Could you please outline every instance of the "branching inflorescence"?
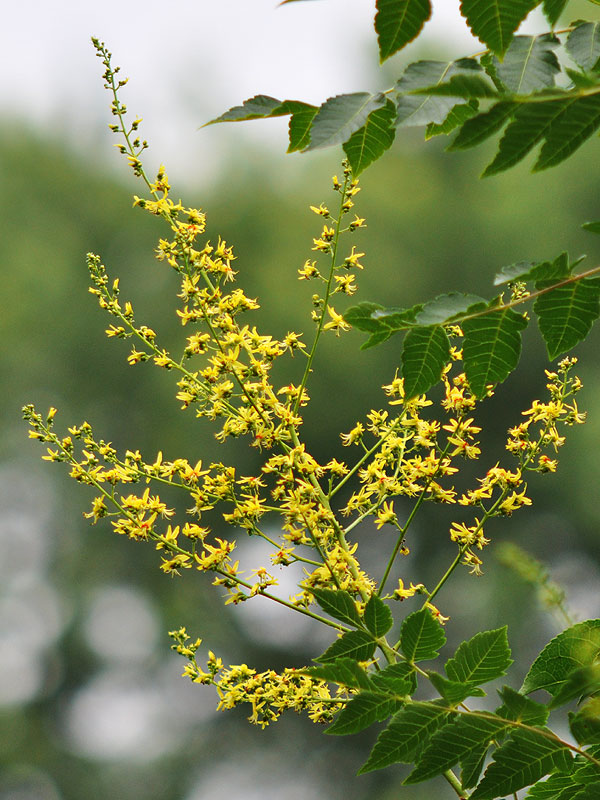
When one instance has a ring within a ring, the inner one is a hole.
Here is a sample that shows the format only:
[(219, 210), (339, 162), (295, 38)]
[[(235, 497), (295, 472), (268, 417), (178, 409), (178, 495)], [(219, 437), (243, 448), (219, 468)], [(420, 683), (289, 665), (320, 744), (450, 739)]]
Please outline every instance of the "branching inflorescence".
[[(421, 669), (418, 662), (435, 657), (444, 639), (442, 624), (447, 619), (433, 602), (460, 563), (475, 575), (481, 575), (487, 523), (531, 505), (526, 483), (527, 472), (554, 473), (565, 427), (585, 421), (574, 399), (582, 384), (572, 371), (576, 358), (565, 358), (547, 376), (548, 400), (534, 402), (508, 434), (506, 461), (487, 467), (475, 485), (460, 486), (461, 464), (483, 458), (475, 412), (485, 398), (474, 395), (462, 368), (463, 331), (458, 323), (444, 326), (451, 343), (450, 360), (441, 371), (442, 398), (438, 409), (426, 394), (406, 395), (403, 378), (396, 375), (383, 387), (382, 404), (340, 437), (350, 457), (319, 463), (308, 451), (302, 437), (303, 415), (321, 336), (332, 333), (339, 335), (350, 327), (333, 302), (356, 291), (355, 277), (364, 255), (348, 242), (366, 222), (352, 211), (360, 186), (345, 163), (341, 179), (334, 178), (335, 208), (322, 204), (310, 208), (322, 219), (322, 228), (313, 241), (313, 254), (299, 270), (299, 279), (314, 284), (311, 344), (291, 330), (281, 340), (260, 332), (248, 319), (260, 306), (237, 286), (233, 248), (220, 238), (216, 244), (204, 240), (205, 213), (173, 201), (165, 168), (149, 181), (140, 158), (147, 144), (138, 139), (139, 119), (129, 126), (118, 94), (123, 84), (103, 43), (93, 40), (112, 96), (113, 130), (122, 137), (119, 148), (147, 189), (147, 197), (135, 197), (134, 205), (166, 222), (167, 235), (159, 240), (155, 256), (179, 274), (178, 315), (187, 333), (180, 356), (169, 354), (152, 328), (137, 321), (132, 304), (120, 298), (118, 279), (111, 279), (99, 256), (88, 254), (92, 294), (113, 319), (106, 335), (132, 341), (129, 364), (149, 361), (176, 374), (179, 405), (214, 424), (218, 441), (240, 437), (263, 455), (258, 474), (240, 474), (234, 465), (145, 458), (136, 449), (120, 454), (85, 422), (60, 435), (54, 429), (55, 408), (44, 416), (28, 405), (24, 410), (32, 438), (47, 444), (46, 460), (66, 463), (74, 480), (93, 488), (94, 498), (85, 516), (95, 524), (106, 517), (116, 532), (136, 541), (152, 542), (161, 555), (160, 570), (173, 576), (190, 569), (209, 574), (224, 592), (225, 604), (236, 605), (261, 595), (331, 627), (340, 635), (312, 669), (258, 672), (244, 665), (226, 666), (211, 650), (203, 667), (197, 658), (201, 639), (191, 639), (184, 628), (171, 632), (174, 648), (189, 661), (183, 673), (197, 683), (214, 685), (222, 709), (249, 703), (251, 722), (265, 727), (287, 709), (306, 711), (314, 722), (335, 722), (331, 733), (352, 732), (394, 714), (387, 738), (420, 715), (430, 734), (443, 724), (466, 728), (464, 699), (482, 694), (479, 684), (503, 674), (511, 661), (503, 630), (483, 633), (463, 645), (446, 665), (446, 677)], [(448, 532), (456, 554), (436, 584), (430, 587), (408, 576), (411, 525), (424, 501), (453, 506), (460, 517), (449, 522)], [(544, 726), (531, 701), (506, 689), (501, 713), (474, 713), (483, 752), (512, 727)], [(227, 528), (266, 540), (272, 546), (271, 563), (247, 575), (235, 556), (236, 541), (225, 533)], [(388, 555), (382, 576), (370, 576), (360, 567), (357, 534), (367, 523), (379, 530)], [(363, 771), (417, 758), (417, 747), (389, 755), (384, 734)], [(278, 596), (275, 569), (299, 563), (305, 573), (293, 597)], [(392, 605), (414, 595), (422, 596), (422, 608), (404, 618), (397, 638), (386, 638), (393, 624)], [(278, 387), (271, 379), (273, 363), (291, 355), (299, 365), (297, 382)], [(161, 487), (178, 488), (187, 498), (188, 515), (182, 520), (160, 497)], [(411, 701), (418, 677), (429, 678), (440, 697), (429, 704)], [(470, 783), (449, 771), (458, 760), (437, 767), (461, 796)], [(595, 758), (553, 737), (556, 752), (571, 748), (585, 765)], [(481, 658), (481, 669), (470, 669), (477, 653)]]

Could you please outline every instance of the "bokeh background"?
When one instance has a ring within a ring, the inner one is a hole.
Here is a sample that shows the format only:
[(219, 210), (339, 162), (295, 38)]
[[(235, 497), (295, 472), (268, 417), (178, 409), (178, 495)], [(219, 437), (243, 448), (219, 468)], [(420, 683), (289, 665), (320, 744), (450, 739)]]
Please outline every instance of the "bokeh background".
[[(294, 714), (263, 732), (249, 725), (242, 710), (217, 714), (212, 689), (191, 685), (179, 676), (184, 663), (169, 651), (168, 630), (184, 625), (230, 663), (245, 662), (259, 669), (306, 664), (328, 644), (328, 634), (257, 599), (231, 611), (202, 576), (187, 573), (174, 581), (160, 573), (155, 551), (113, 536), (107, 526), (90, 527), (82, 516), (90, 497), (56, 468), (40, 461), (41, 449), (28, 439), (19, 409), (27, 402), (58, 407), (57, 426), (88, 420), (115, 446), (209, 461), (234, 458), (244, 470), (257, 465), (242, 449), (218, 446), (208, 426), (179, 411), (172, 377), (147, 365), (126, 366), (127, 345), (104, 337), (107, 321), (87, 292), (86, 251), (98, 252), (144, 319), (173, 346), (182, 336), (174, 312), (175, 277), (152, 257), (159, 224), (131, 206), (131, 194), (139, 191), (107, 130), (109, 102), (89, 40), (91, 34), (104, 39), (130, 81), (122, 99), (142, 118), (150, 173), (163, 161), (184, 202), (206, 209), (210, 237), (221, 235), (235, 245), (240, 280), (249, 295), (261, 298), (260, 326), (275, 335), (310, 329), (310, 288), (296, 282), (296, 270), (308, 256), (319, 223), (307, 206), (330, 199), (329, 176), (339, 171), (341, 151), (285, 156), (285, 122), (271, 121), (197, 129), (202, 123), (257, 92), (318, 102), (335, 93), (390, 86), (407, 59), (459, 56), (477, 50), (450, 0), (437, 1), (426, 40), (378, 69), (372, 4), (357, 0), (327, 0), (276, 7), (275, 0), (161, 3), (106, 0), (102, 3), (34, 2), (4, 8), (0, 85), (0, 268), (2, 276), (0, 342), (0, 800), (58, 800), (95, 799), (200, 800), (222, 793), (234, 800), (399, 798), (453, 797), (446, 785), (401, 788), (402, 767), (355, 778), (375, 733), (338, 740)], [(357, 299), (405, 306), (451, 289), (489, 295), (494, 271), (517, 260), (553, 258), (564, 248), (597, 264), (600, 241), (580, 228), (583, 222), (600, 218), (599, 181), (592, 168), (600, 146), (595, 139), (560, 168), (531, 177), (528, 164), (485, 182), (477, 178), (492, 150), (445, 155), (442, 141), (422, 142), (422, 131), (402, 132), (390, 153), (364, 175), (357, 211), (369, 222), (357, 241), (367, 254)], [(569, 608), (578, 620), (600, 613), (600, 425), (598, 331), (577, 352), (585, 388), (579, 399), (590, 415), (586, 426), (571, 431), (557, 475), (529, 481), (535, 505), (493, 528), (482, 579), (460, 575), (440, 597), (451, 645), (483, 627), (507, 624), (515, 658), (515, 687), (531, 658), (562, 624), (543, 609), (534, 591), (496, 557), (500, 542), (513, 540), (543, 561), (567, 592)], [(341, 457), (338, 434), (383, 401), (379, 386), (389, 381), (398, 365), (398, 345), (393, 339), (378, 349), (360, 352), (360, 334), (325, 338), (311, 387), (305, 437), (318, 458)], [(544, 387), (545, 352), (535, 329), (526, 333), (522, 365), (481, 411), (486, 431), (483, 470), (502, 457), (505, 431)], [(449, 558), (447, 516), (434, 509), (424, 513), (411, 535), (411, 556), (401, 564), (407, 579), (434, 580)], [(367, 563), (376, 566), (386, 545), (385, 533), (366, 526), (358, 534)], [(238, 540), (249, 570), (260, 565), (265, 553)], [(570, 3), (569, 17), (600, 15), (584, 1)]]

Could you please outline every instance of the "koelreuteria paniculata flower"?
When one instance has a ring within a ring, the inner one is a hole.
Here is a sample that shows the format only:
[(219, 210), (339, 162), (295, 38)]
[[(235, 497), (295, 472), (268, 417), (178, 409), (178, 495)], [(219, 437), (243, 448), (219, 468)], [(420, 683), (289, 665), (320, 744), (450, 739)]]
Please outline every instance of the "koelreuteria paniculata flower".
[[(483, 459), (476, 414), (478, 403), (461, 368), (461, 328), (447, 326), (454, 343), (451, 362), (440, 377), (444, 395), (436, 408), (427, 396), (405, 397), (403, 379), (395, 374), (383, 388), (379, 404), (340, 437), (349, 454), (344, 462), (333, 457), (322, 464), (309, 452), (302, 437), (303, 411), (309, 402), (308, 386), (322, 335), (344, 333), (350, 327), (337, 303), (356, 291), (356, 277), (365, 256), (351, 240), (366, 222), (352, 212), (360, 187), (345, 164), (341, 178), (333, 177), (334, 202), (310, 207), (320, 219), (310, 256), (298, 270), (298, 280), (312, 283), (312, 335), (289, 331), (281, 340), (263, 332), (253, 320), (260, 303), (237, 285), (236, 257), (230, 243), (205, 239), (206, 214), (173, 199), (167, 171), (161, 165), (154, 180), (148, 180), (140, 157), (147, 145), (138, 138), (139, 119), (128, 126), (118, 92), (122, 85), (103, 45), (95, 40), (116, 121), (111, 128), (122, 137), (119, 145), (135, 174), (146, 184), (147, 197), (135, 197), (134, 206), (161, 219), (167, 232), (157, 241), (156, 258), (177, 274), (178, 317), (185, 332), (180, 353), (168, 352), (155, 329), (137, 319), (132, 302), (121, 298), (118, 279), (111, 279), (98, 254), (87, 255), (93, 296), (112, 319), (106, 336), (131, 341), (130, 365), (148, 361), (176, 375), (176, 396), (181, 408), (213, 423), (218, 441), (240, 437), (263, 454), (257, 474), (240, 474), (235, 465), (164, 458), (162, 453), (147, 461), (137, 449), (120, 454), (85, 421), (61, 435), (54, 431), (55, 408), (44, 417), (29, 405), (24, 410), (32, 437), (48, 445), (44, 459), (66, 463), (74, 480), (94, 489), (87, 516), (94, 524), (106, 518), (115, 532), (136, 541), (152, 542), (160, 556), (160, 570), (174, 576), (188, 569), (207, 573), (224, 594), (225, 604), (239, 604), (261, 594), (347, 634), (348, 625), (322, 615), (314, 600), (320, 591), (341, 592), (352, 599), (347, 619), (362, 624), (369, 599), (402, 601), (417, 594), (438, 621), (446, 619), (432, 602), (456, 565), (463, 563), (473, 574), (481, 574), (484, 548), (490, 543), (484, 529), (491, 518), (508, 516), (531, 504), (525, 480), (527, 472), (554, 472), (557, 451), (564, 441), (564, 427), (584, 421), (574, 399), (582, 384), (571, 372), (575, 359), (563, 359), (555, 372), (548, 372), (548, 401), (535, 400), (521, 422), (509, 430), (507, 465), (493, 462), (472, 487), (457, 486), (461, 464)], [(328, 682), (293, 670), (257, 672), (245, 665), (225, 667), (211, 651), (204, 667), (196, 660), (201, 641), (191, 642), (184, 628), (171, 633), (175, 649), (189, 661), (184, 673), (194, 682), (214, 685), (222, 709), (248, 703), (251, 722), (265, 727), (287, 709), (306, 711), (315, 722), (329, 722), (348, 700), (352, 692), (331, 693)], [(447, 505), (462, 516), (449, 522), (448, 534), (458, 551), (452, 566), (433, 588), (407, 578), (412, 520), (424, 501)], [(379, 532), (378, 547), (389, 552), (385, 571), (378, 580), (364, 571), (359, 560), (357, 534), (368, 523)], [(243, 534), (260, 537), (272, 545), (271, 563), (248, 573), (236, 557), (236, 538)], [(292, 598), (277, 596), (277, 570), (300, 563), (304, 576)], [(297, 382), (281, 386), (272, 381), (274, 363), (291, 356), (299, 366)], [(159, 494), (163, 487), (180, 490), (186, 497), (187, 515), (180, 520)], [(373, 639), (382, 655), (390, 664), (403, 659), (398, 647), (381, 635)], [(376, 658), (359, 659), (366, 673), (379, 669)]]

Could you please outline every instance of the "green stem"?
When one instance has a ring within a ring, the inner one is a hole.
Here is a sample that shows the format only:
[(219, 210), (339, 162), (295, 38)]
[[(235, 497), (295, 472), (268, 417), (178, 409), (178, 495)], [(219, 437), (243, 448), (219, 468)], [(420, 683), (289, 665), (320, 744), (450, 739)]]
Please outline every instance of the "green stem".
[(293, 414), (297, 415), (308, 378), (312, 370), (312, 365), (320, 338), (323, 331), (328, 302), (330, 297), (334, 274), (338, 247), (339, 238), (341, 231), (341, 223), (344, 212), (343, 205), (346, 198), (346, 190), (350, 179), (350, 175), (346, 173), (341, 192), (341, 196), (338, 216), (336, 221), (335, 232), (331, 245), (331, 265), (327, 282), (325, 295), (317, 328), (299, 389), (297, 399), (293, 408)]

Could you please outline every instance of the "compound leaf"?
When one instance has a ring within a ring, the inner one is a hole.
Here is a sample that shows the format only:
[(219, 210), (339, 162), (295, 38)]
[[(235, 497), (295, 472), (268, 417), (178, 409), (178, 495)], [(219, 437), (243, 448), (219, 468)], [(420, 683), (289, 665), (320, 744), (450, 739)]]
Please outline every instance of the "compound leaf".
[(505, 720), (479, 716), (476, 712), (463, 714), (432, 736), (416, 767), (405, 780), (404, 784), (412, 784), (429, 779), (446, 771), (464, 759), (468, 759), (473, 753), (480, 754), (483, 748), (487, 748), (491, 740), (502, 734), (510, 727)]
[(380, 62), (385, 60), (401, 49), (412, 40), (416, 38), (431, 15), (431, 7), (430, 0), (377, 0), (376, 4), (375, 29), (378, 35)]
[(394, 716), (386, 729), (381, 732), (368, 759), (358, 772), (361, 774), (383, 768), (395, 763), (409, 763), (413, 761), (416, 753), (428, 742), (433, 733), (445, 723), (448, 713), (447, 708), (436, 703), (418, 702), (412, 702), (407, 704)]
[[(484, 396), (488, 385), (502, 382), (518, 364), (521, 350), (521, 332), (527, 325), (527, 318), (509, 308), (505, 308), (465, 320), (462, 325), (464, 335), (463, 354), (465, 373), (472, 392), (478, 397)], [(487, 308), (493, 308), (494, 300)]]
[(343, 146), (354, 176), (360, 175), (367, 167), (381, 156), (393, 143), (396, 130), (393, 125), (396, 115), (395, 104), (389, 99), (384, 106), (376, 109), (370, 113), (364, 125), (353, 133)]
[(451, 680), (461, 682), (472, 682), (477, 685), (492, 680), (505, 674), (508, 667), (512, 664), (511, 653), (507, 638), (507, 628), (505, 626), (498, 629), (480, 632), (460, 645), (457, 649), (454, 657), (448, 660), (445, 666), (446, 673)]
[(516, 730), (503, 745), (494, 751), (494, 760), (488, 767), (482, 780), (471, 796), (472, 800), (490, 800), (517, 792), (521, 788), (531, 785), (555, 769), (566, 771), (572, 761), (568, 748), (553, 735), (545, 735), (541, 732), (551, 733), (545, 729), (539, 728), (540, 733), (530, 730)]
[[(590, 330), (594, 321), (600, 316), (600, 277), (589, 277), (557, 287), (538, 297), (534, 304), (533, 309), (538, 318), (539, 328), (547, 347), (549, 358), (553, 359), (572, 348), (586, 337)], [(548, 281), (538, 281), (535, 285), (537, 290), (552, 286), (553, 280)]]
[(400, 695), (404, 693), (407, 683), (409, 687), (408, 693), (413, 694), (417, 687), (416, 674), (413, 666), (405, 661), (390, 665), (381, 671), (374, 673), (371, 677), (373, 685), (378, 691), (390, 694)]
[(450, 347), (447, 334), (441, 326), (432, 325), (424, 327), (413, 327), (407, 334), (405, 338), (402, 355), (402, 374), (404, 381), (405, 396), (408, 399), (425, 393), (440, 380), (441, 373), (450, 356)]
[(483, 42), (500, 57), (504, 55), (513, 37), (514, 32), (532, 9), (538, 4), (540, 0), (512, 0), (508, 2), (504, 0), (462, 0), (460, 9), (474, 35)]
[(435, 620), (427, 609), (422, 609), (408, 615), (403, 622), (400, 633), (400, 647), (407, 660), (412, 663), (436, 658), (439, 650), (445, 642), (446, 638), (441, 624)]

